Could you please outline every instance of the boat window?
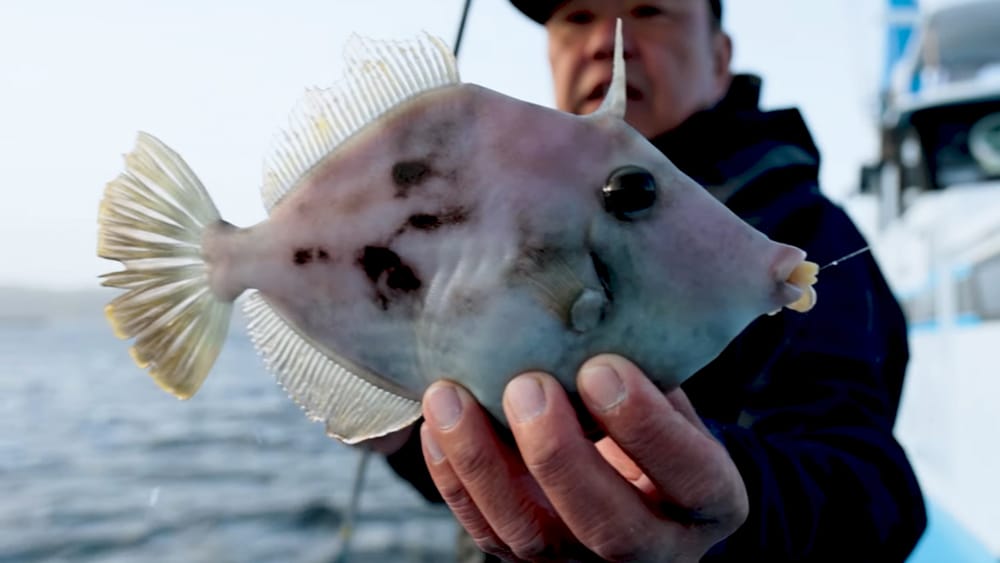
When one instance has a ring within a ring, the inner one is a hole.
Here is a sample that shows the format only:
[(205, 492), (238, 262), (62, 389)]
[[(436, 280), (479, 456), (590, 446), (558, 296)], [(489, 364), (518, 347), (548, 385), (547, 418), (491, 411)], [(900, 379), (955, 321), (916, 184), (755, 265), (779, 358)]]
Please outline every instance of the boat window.
[(973, 289), (973, 302), (976, 316), (982, 320), (995, 319), (1000, 319), (1000, 252), (976, 265), (972, 271), (971, 278)]
[(907, 321), (911, 328), (916, 328), (933, 325), (936, 321), (935, 298), (935, 294), (932, 287), (927, 287), (926, 289), (900, 299)]
[(997, 31), (997, 23), (1000, 19), (1000, 2), (986, 1), (960, 4), (940, 10), (931, 17), (924, 32), (921, 53), (922, 76), (928, 83), (944, 83), (976, 79), (984, 74), (1000, 74), (1000, 35)]

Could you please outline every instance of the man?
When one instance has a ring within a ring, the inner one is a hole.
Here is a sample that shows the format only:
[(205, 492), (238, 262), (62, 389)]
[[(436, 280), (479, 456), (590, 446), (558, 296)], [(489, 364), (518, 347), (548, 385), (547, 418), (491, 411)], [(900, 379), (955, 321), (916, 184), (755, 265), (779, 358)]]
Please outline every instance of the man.
[[(907, 357), (905, 320), (872, 258), (864, 254), (822, 274), (817, 307), (807, 315), (784, 314), (758, 319), (715, 360), (678, 390), (662, 395), (627, 359), (611, 356), (595, 357), (581, 368), (578, 383), (584, 403), (609, 434), (594, 448), (581, 431), (564, 391), (546, 374), (524, 374), (508, 384), (503, 403), (517, 444), (511, 446), (495, 433), (483, 411), (465, 390), (446, 382), (435, 383), (424, 396), (425, 424), (388, 461), (429, 498), (444, 498), (481, 550), (503, 558), (704, 561), (902, 561), (926, 526), (923, 500), (907, 460), (892, 434)], [(797, 111), (760, 112), (757, 107), (759, 83), (754, 77), (730, 75), (731, 42), (722, 30), (719, 0), (511, 0), (523, 13), (546, 26), (558, 108), (588, 114), (599, 106), (610, 78), (616, 18), (622, 17), (629, 89), (626, 119), (683, 170), (751, 224), (774, 239), (804, 248), (813, 262), (826, 263), (866, 245), (846, 215), (821, 195), (818, 186), (818, 153)]]

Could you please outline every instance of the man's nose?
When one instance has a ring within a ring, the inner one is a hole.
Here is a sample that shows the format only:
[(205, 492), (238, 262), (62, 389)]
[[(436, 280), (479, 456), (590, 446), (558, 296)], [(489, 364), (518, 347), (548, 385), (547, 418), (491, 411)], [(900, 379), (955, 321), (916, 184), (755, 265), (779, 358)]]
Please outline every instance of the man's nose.
[[(588, 38), (587, 48), (589, 56), (594, 60), (613, 60), (615, 41), (616, 18), (603, 18), (591, 25), (591, 32)], [(623, 47), (623, 55), (626, 60), (634, 56), (633, 46), (630, 33), (627, 25), (623, 23), (622, 35)]]

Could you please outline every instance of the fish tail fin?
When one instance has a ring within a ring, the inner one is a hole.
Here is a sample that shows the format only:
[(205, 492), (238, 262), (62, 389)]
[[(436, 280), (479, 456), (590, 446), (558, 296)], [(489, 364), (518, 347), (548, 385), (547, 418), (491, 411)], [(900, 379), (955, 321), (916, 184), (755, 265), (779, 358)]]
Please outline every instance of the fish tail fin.
[(173, 151), (153, 136), (140, 132), (134, 150), (125, 156), (126, 170), (106, 186), (99, 210), (98, 225), (98, 256), (120, 262), (126, 269), (101, 275), (102, 285), (127, 290), (104, 307), (106, 316), (118, 338), (135, 338), (130, 354), (139, 367), (145, 369), (162, 388), (182, 399), (189, 398), (198, 390), (218, 356), (227, 333), (233, 304), (214, 296), (209, 285), (209, 268), (202, 256), (202, 235), (206, 228), (221, 223), (220, 215), (205, 189), (186, 163)]

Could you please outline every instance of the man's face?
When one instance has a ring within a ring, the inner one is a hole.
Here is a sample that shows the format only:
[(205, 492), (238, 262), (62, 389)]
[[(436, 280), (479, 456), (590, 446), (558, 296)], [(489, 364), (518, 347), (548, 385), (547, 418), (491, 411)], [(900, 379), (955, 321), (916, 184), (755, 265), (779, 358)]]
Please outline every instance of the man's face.
[(623, 46), (628, 86), (626, 121), (649, 138), (674, 128), (697, 111), (711, 106), (720, 99), (728, 87), (730, 79), (729, 64), (731, 49), (728, 37), (715, 26), (707, 0), (571, 0), (561, 6), (546, 23), (549, 41), (549, 55), (555, 88), (556, 104), (559, 109), (578, 114), (591, 113), (599, 107), (611, 78), (613, 57), (615, 20), (620, 17), (623, 21)]

